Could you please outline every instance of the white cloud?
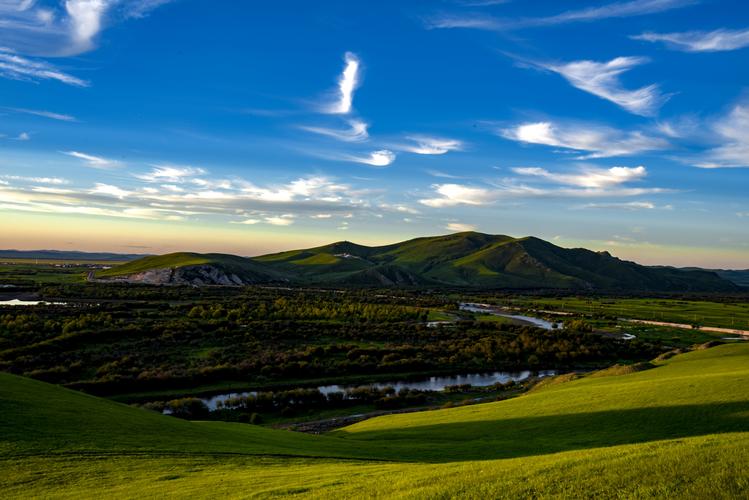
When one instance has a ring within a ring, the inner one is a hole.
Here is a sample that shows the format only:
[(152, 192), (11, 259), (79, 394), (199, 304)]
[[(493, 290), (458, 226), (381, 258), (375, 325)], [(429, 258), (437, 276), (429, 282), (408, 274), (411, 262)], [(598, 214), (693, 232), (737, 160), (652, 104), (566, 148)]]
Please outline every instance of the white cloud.
[(356, 55), (348, 51), (344, 57), (346, 63), (343, 71), (338, 80), (338, 95), (336, 101), (326, 106), (323, 111), (330, 114), (346, 114), (350, 113), (352, 109), (354, 92), (359, 84), (359, 78), (360, 62)]
[[(419, 203), (434, 208), (450, 207), (460, 205), (479, 206), (492, 204), (504, 199), (537, 198), (604, 198), (642, 196), (668, 192), (670, 190), (654, 187), (630, 187), (626, 185), (644, 179), (647, 173), (643, 166), (637, 167), (616, 167), (605, 169), (586, 167), (575, 173), (555, 173), (541, 168), (529, 167), (512, 169), (521, 177), (504, 179), (487, 187), (469, 186), (457, 184), (436, 184), (431, 186), (437, 197), (420, 199)], [(536, 178), (545, 181), (546, 185), (539, 186), (529, 185), (523, 181)], [(548, 183), (560, 185), (550, 187)]]
[(334, 138), (341, 141), (350, 142), (362, 142), (369, 138), (368, 129), (368, 124), (360, 120), (349, 120), (348, 122), (350, 129), (335, 129), (323, 127), (309, 126), (302, 126), (301, 128), (306, 131)]
[(88, 166), (95, 168), (110, 168), (118, 166), (119, 163), (116, 161), (97, 156), (75, 151), (68, 151), (62, 153), (79, 159), (80, 159), (86, 162)]
[(265, 217), (264, 221), (269, 224), (279, 226), (288, 226), (293, 224), (295, 216), (292, 214), (283, 214), (285, 215)]
[(476, 226), (472, 224), (461, 223), (455, 222), (451, 222), (446, 225), (446, 229), (450, 231), (459, 232), (463, 232), (474, 231), (476, 230)]
[(665, 149), (669, 147), (668, 142), (662, 138), (656, 137), (651, 134), (647, 135), (639, 131), (623, 132), (612, 128), (588, 124), (566, 124), (562, 125), (549, 122), (532, 122), (522, 124), (506, 129), (500, 130), (498, 134), (507, 139), (532, 144), (537, 144), (564, 148), (579, 151), (584, 151), (590, 153), (579, 157), (585, 159), (632, 155), (648, 151)]
[(102, 17), (109, 7), (115, 3), (114, 0), (65, 0), (65, 8), (69, 17), (70, 31), (76, 50), (82, 52), (90, 50), (93, 45), (93, 38), (100, 32), (102, 25)]
[(29, 141), (31, 138), (30, 134), (27, 132), (21, 132), (16, 138), (16, 140), (23, 141)]
[(332, 218), (332, 214), (313, 214), (315, 215), (311, 215), (310, 218), (315, 219), (328, 219)]
[(677, 50), (689, 52), (708, 52), (729, 51), (743, 48), (749, 46), (749, 29), (729, 30), (731, 29), (718, 29), (716, 30), (707, 32), (703, 31), (693, 31), (677, 33), (656, 33), (648, 32), (632, 37), (633, 39), (651, 42), (663, 42), (668, 46)]
[(384, 167), (388, 166), (394, 162), (397, 156), (391, 150), (381, 150), (375, 151), (366, 156), (349, 155), (342, 158), (346, 160), (378, 167)]
[(600, 62), (584, 60), (561, 64), (547, 63), (531, 63), (536, 66), (557, 73), (566, 79), (572, 86), (601, 98), (612, 102), (634, 114), (642, 116), (653, 116), (669, 97), (660, 92), (658, 85), (653, 84), (633, 90), (625, 89), (620, 81), (619, 76), (634, 67), (648, 62), (648, 58), (640, 57), (618, 57), (607, 62)]
[(94, 188), (89, 192), (92, 194), (103, 195), (110, 196), (122, 199), (128, 196), (133, 193), (129, 191), (124, 190), (116, 186), (100, 183), (96, 183)]
[(438, 138), (425, 136), (411, 136), (406, 138), (416, 143), (412, 145), (406, 145), (401, 148), (406, 151), (423, 155), (440, 155), (452, 151), (458, 151), (462, 149), (463, 145), (461, 141), (453, 139)]
[(438, 208), (449, 207), (459, 205), (483, 205), (491, 203), (496, 200), (495, 193), (488, 189), (454, 184), (436, 184), (431, 187), (441, 196), (434, 198), (421, 199), (418, 203), (434, 208)]
[(749, 167), (749, 102), (736, 104), (727, 115), (716, 120), (711, 127), (712, 131), (721, 145), (705, 152), (694, 165), (703, 168)]
[[(205, 170), (199, 168), (187, 166), (163, 165), (154, 165), (152, 170), (148, 173), (135, 175), (135, 177), (144, 181), (149, 182), (179, 183), (184, 182), (188, 179), (197, 176), (205, 174)], [(202, 183), (203, 187), (209, 187), (207, 182)]]
[(21, 108), (3, 108), (13, 112), (27, 114), (51, 119), (60, 121), (73, 122), (77, 121), (76, 118), (70, 115), (58, 113), (42, 110), (37, 110)]
[(736, 215), (741, 218), (749, 218), (749, 212), (737, 212)]
[(53, 80), (73, 86), (85, 87), (89, 85), (87, 82), (64, 72), (45, 62), (32, 60), (18, 55), (8, 49), (0, 48), (0, 77), (17, 80), (28, 81)]
[(586, 188), (606, 188), (642, 179), (647, 176), (647, 171), (644, 166), (632, 167), (624, 167), (618, 166), (607, 169), (586, 168), (577, 173), (553, 173), (543, 168), (531, 167), (514, 168), (513, 171), (517, 174), (524, 176), (540, 177), (554, 183), (574, 186)]
[(249, 218), (238, 222), (234, 222), (232, 223), (247, 225), (254, 225), (263, 222), (259, 219)]
[(570, 10), (552, 16), (506, 19), (500, 19), (489, 16), (474, 16), (454, 15), (442, 16), (429, 20), (427, 27), (436, 28), (471, 28), (500, 31), (536, 27), (550, 26), (578, 22), (591, 22), (604, 19), (630, 17), (658, 13), (687, 6), (698, 2), (698, 0), (629, 0), (631, 1), (615, 2), (594, 7)]
[(167, 3), (169, 0), (58, 0), (44, 4), (32, 0), (1, 0), (0, 5), (0, 46), (11, 47), (19, 53), (57, 57), (73, 56), (92, 50), (96, 45), (96, 40), (106, 24), (119, 20), (143, 17), (152, 10)]

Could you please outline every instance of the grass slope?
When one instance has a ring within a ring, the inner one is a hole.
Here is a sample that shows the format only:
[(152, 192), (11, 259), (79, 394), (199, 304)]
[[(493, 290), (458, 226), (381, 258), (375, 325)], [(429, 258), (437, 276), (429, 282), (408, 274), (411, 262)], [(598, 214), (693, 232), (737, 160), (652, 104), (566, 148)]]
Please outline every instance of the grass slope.
[(324, 436), (311, 436), (244, 425), (181, 421), (10, 375), (0, 375), (0, 489), (6, 497), (156, 497), (275, 496), (341, 498), (386, 496), (414, 498), (613, 497), (680, 497), (729, 498), (744, 497), (749, 491), (749, 473), (744, 466), (749, 456), (749, 354), (748, 345), (728, 345), (676, 356), (649, 370), (617, 376), (591, 377), (555, 384), (508, 401), (422, 413), (395, 415), (369, 420)]

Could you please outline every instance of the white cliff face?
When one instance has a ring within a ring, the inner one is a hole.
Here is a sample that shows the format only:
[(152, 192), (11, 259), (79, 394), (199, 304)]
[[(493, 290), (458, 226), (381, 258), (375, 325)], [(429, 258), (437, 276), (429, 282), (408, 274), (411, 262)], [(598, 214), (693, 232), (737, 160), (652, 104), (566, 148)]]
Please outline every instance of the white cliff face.
[(197, 265), (174, 269), (170, 268), (154, 269), (111, 280), (130, 283), (138, 283), (156, 285), (212, 285), (239, 286), (257, 283), (261, 281), (247, 277), (243, 278), (235, 274), (226, 272), (218, 267), (210, 265)]

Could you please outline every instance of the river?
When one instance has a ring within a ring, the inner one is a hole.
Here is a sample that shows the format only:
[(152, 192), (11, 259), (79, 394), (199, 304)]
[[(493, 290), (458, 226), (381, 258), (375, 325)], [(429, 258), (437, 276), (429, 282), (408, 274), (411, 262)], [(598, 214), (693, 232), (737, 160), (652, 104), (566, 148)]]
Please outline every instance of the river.
[[(408, 381), (401, 380), (397, 381), (347, 385), (325, 385), (316, 387), (321, 393), (326, 395), (332, 393), (341, 392), (363, 386), (374, 387), (380, 389), (392, 386), (397, 392), (401, 389), (412, 389), (426, 391), (442, 391), (449, 386), (469, 384), (475, 387), (484, 387), (499, 383), (505, 383), (511, 381), (523, 381), (533, 376), (540, 377), (554, 376), (558, 373), (554, 370), (549, 370), (534, 372), (528, 370), (517, 372), (494, 372), (449, 376), (436, 376)], [(258, 391), (250, 391), (246, 392), (236, 392), (217, 395), (201, 399), (211, 410), (215, 410), (218, 404), (231, 398), (256, 395)]]
[(475, 303), (460, 303), (460, 309), (469, 312), (489, 314), (528, 323), (539, 328), (550, 330), (563, 328), (563, 323), (553, 323), (543, 319), (534, 317), (516, 314), (512, 314), (492, 305)]

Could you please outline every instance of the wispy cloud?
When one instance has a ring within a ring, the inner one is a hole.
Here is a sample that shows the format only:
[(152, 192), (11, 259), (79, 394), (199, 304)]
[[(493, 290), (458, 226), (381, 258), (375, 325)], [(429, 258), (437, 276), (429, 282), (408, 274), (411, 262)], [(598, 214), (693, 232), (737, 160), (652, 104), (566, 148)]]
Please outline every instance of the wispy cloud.
[(352, 109), (354, 92), (359, 84), (359, 80), (360, 62), (357, 56), (351, 52), (347, 52), (344, 57), (345, 63), (344, 69), (338, 80), (338, 86), (337, 95), (335, 101), (322, 107), (323, 112), (331, 114), (346, 114), (350, 113)]
[(27, 132), (22, 132), (18, 134), (15, 139), (19, 141), (28, 141), (31, 139), (31, 135)]
[(383, 150), (374, 151), (367, 156), (353, 155), (346, 155), (341, 158), (348, 161), (366, 164), (371, 166), (380, 167), (384, 167), (388, 166), (394, 162), (397, 156), (392, 151), (383, 149)]
[(715, 120), (710, 127), (717, 140), (721, 145), (708, 150), (695, 162), (695, 166), (703, 168), (749, 167), (749, 102), (744, 102), (735, 105), (728, 114)]
[[(490, 205), (503, 200), (529, 198), (606, 198), (642, 196), (669, 192), (668, 189), (653, 187), (632, 187), (627, 184), (642, 180), (647, 174), (646, 168), (640, 167), (615, 167), (608, 169), (581, 168), (578, 172), (553, 172), (540, 168), (517, 168), (513, 170), (519, 177), (503, 179), (488, 186), (452, 184), (435, 184), (431, 186), (436, 196), (420, 199), (419, 203), (434, 208), (452, 207), (460, 205), (475, 206)], [(534, 178), (543, 182), (539, 185), (527, 184)]]
[(455, 232), (464, 232), (473, 231), (477, 228), (475, 225), (471, 224), (455, 222), (449, 222), (445, 227), (447, 230)]
[(52, 57), (63, 57), (77, 55), (91, 50), (96, 47), (96, 40), (107, 22), (114, 22), (118, 20), (143, 17), (156, 8), (169, 2), (165, 0), (66, 0), (44, 5), (34, 0), (4, 1), (0, 2), (0, 46), (10, 47), (19, 53)]
[(469, 28), (500, 31), (507, 31), (528, 28), (549, 26), (580, 22), (592, 22), (605, 19), (631, 17), (658, 13), (680, 8), (698, 3), (698, 0), (632, 0), (628, 1), (608, 3), (600, 6), (569, 10), (550, 16), (518, 18), (500, 18), (483, 15), (478, 15), (467, 16), (462, 14), (440, 15), (427, 20), (427, 27), (434, 28)]
[(638, 131), (625, 132), (603, 126), (591, 124), (557, 124), (550, 122), (531, 122), (500, 130), (499, 134), (506, 139), (531, 144), (545, 145), (589, 153), (577, 158), (584, 159), (624, 156), (650, 151), (667, 149), (670, 145), (665, 139)]
[(463, 143), (458, 140), (417, 135), (415, 136), (409, 136), (406, 138), (414, 143), (401, 146), (401, 149), (412, 153), (424, 155), (441, 155), (453, 151), (460, 151), (463, 147)]
[(633, 202), (610, 203), (589, 203), (576, 208), (585, 209), (619, 210), (628, 211), (651, 210), (660, 209), (669, 210), (674, 208), (670, 205), (659, 206), (651, 201), (631, 201)]
[(313, 126), (302, 126), (300, 128), (306, 131), (334, 138), (341, 141), (350, 142), (361, 142), (367, 140), (369, 136), (368, 131), (368, 124), (360, 120), (353, 119), (348, 121), (349, 129), (337, 129)]
[(646, 57), (618, 57), (607, 62), (599, 62), (587, 60), (575, 61), (567, 63), (549, 63), (533, 62), (527, 63), (533, 66), (557, 73), (567, 80), (574, 87), (616, 104), (631, 113), (642, 116), (654, 116), (658, 110), (670, 97), (661, 93), (658, 85), (654, 84), (632, 90), (625, 89), (619, 78), (621, 74), (635, 67), (650, 62)]
[(659, 33), (647, 32), (630, 38), (650, 42), (662, 42), (673, 49), (688, 52), (709, 52), (730, 51), (740, 49), (749, 46), (749, 28), (736, 30), (726, 29), (719, 29), (712, 31), (694, 31), (670, 33)]
[(187, 179), (202, 175), (206, 173), (204, 169), (187, 166), (161, 165), (154, 165), (154, 167), (150, 172), (142, 174), (136, 174), (135, 177), (146, 182), (157, 183), (179, 183), (183, 182)]
[(76, 158), (84, 161), (88, 166), (95, 168), (99, 168), (103, 169), (115, 167), (119, 165), (119, 162), (102, 157), (76, 151), (67, 151), (62, 153)]
[(37, 116), (60, 121), (72, 122), (76, 122), (78, 120), (73, 116), (71, 115), (42, 110), (37, 110), (21, 108), (3, 108), (9, 111)]
[(579, 172), (571, 173), (561, 172), (551, 172), (545, 169), (536, 167), (528, 167), (514, 168), (512, 171), (521, 176), (527, 176), (540, 178), (554, 183), (589, 188), (606, 188), (642, 179), (647, 176), (647, 169), (643, 166), (631, 167), (624, 167), (618, 166), (607, 169), (603, 169), (586, 167)]
[(86, 81), (64, 72), (58, 69), (54, 66), (45, 62), (32, 60), (28, 58), (20, 56), (8, 49), (0, 48), (0, 77), (17, 80), (37, 82), (41, 80), (52, 80), (74, 86), (85, 87), (90, 84)]

